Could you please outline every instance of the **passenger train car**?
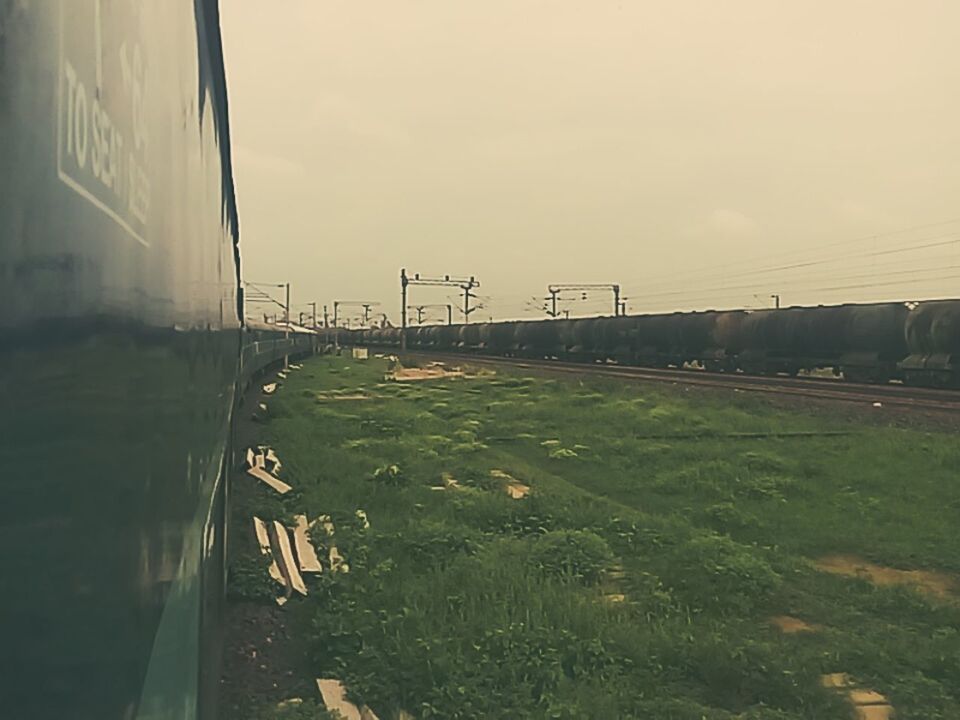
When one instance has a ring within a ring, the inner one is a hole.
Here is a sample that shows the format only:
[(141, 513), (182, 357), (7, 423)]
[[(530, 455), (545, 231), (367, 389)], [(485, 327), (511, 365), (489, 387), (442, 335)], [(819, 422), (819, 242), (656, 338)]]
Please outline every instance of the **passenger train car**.
[[(960, 300), (945, 300), (916, 303), (853, 304), (750, 311), (714, 311), (558, 320), (518, 321), (407, 328), (407, 348), (466, 352), (528, 358), (550, 358), (588, 362), (609, 362), (652, 367), (696, 367), (714, 371), (795, 375), (801, 372), (828, 369), (848, 380), (858, 382), (887, 382), (895, 379), (914, 385), (960, 387)], [(361, 330), (350, 333), (349, 343), (400, 347), (399, 328)]]
[(255, 373), (289, 355), (313, 351), (316, 335), (301, 328), (242, 324), (239, 297), (238, 224), (232, 177), (226, 91), (217, 0), (33, 0), (0, 3), (0, 453), (3, 471), (0, 511), (0, 716), (20, 719), (120, 720), (213, 717), (225, 567), (224, 538), (231, 427), (237, 394)]

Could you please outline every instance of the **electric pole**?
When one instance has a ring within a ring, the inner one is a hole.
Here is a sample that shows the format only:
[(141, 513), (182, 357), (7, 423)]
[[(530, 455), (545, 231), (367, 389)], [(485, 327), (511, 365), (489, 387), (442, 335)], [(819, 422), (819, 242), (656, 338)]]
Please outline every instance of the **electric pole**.
[[(290, 319), (290, 283), (286, 283), (285, 317), (285, 331), (284, 336), (289, 347)], [(289, 369), (289, 354), (284, 354), (284, 370)]]
[[(335, 347), (339, 350), (339, 336), (336, 330), (338, 324), (339, 312), (340, 306), (359, 306), (364, 308), (364, 312), (362, 324), (365, 324), (369, 317), (369, 309), (380, 304), (379, 302), (371, 301), (353, 301), (335, 300), (333, 303), (333, 325), (334, 331)], [(349, 320), (347, 320), (346, 326), (349, 330)], [(326, 305), (324, 310), (326, 314)]]
[(469, 323), (469, 314), (479, 308), (475, 307), (471, 309), (469, 304), (471, 298), (475, 298), (478, 297), (470, 292), (472, 288), (480, 284), (475, 282), (472, 275), (468, 283), (460, 286), (464, 292), (464, 324)]
[(407, 310), (416, 310), (417, 314), (417, 321), (418, 325), (423, 324), (423, 310), (431, 308), (446, 309), (448, 325), (452, 324), (452, 304), (423, 304), (425, 305), (409, 306)]
[(780, 300), (781, 302), (780, 294), (772, 294), (771, 297), (774, 300), (775, 304), (775, 309), (780, 309)]
[[(453, 278), (449, 275), (445, 275), (441, 278), (421, 278), (419, 273), (415, 273), (412, 278), (407, 275), (405, 268), (401, 268), (400, 276), (401, 282), (401, 350), (406, 350), (407, 306), (408, 293), (407, 289), (409, 285), (424, 285), (458, 287), (464, 292), (464, 306), (463, 311), (465, 323), (469, 322), (469, 315), (480, 307), (470, 307), (470, 299), (478, 297), (471, 292), (472, 289), (480, 286), (480, 282), (473, 276), (466, 278)], [(452, 309), (448, 314), (448, 323), (452, 325)]]
[(401, 305), (401, 351), (406, 351), (406, 346), (407, 309), (407, 288), (409, 284), (409, 280), (406, 274), (405, 268), (401, 268), (401, 292), (402, 296)]
[(596, 289), (600, 289), (611, 290), (613, 294), (614, 308), (614, 315), (618, 317), (621, 313), (620, 288), (619, 284), (588, 283), (582, 284), (561, 285), (555, 284), (548, 285), (548, 290), (552, 305), (551, 310), (546, 313), (552, 317), (557, 317), (558, 313), (556, 305), (556, 301), (560, 292), (565, 291), (584, 291)]
[(333, 327), (337, 327), (340, 307), (347, 306), (358, 306), (363, 308), (362, 324), (368, 323), (370, 316), (370, 309), (381, 304), (375, 301), (351, 301), (337, 300), (333, 302)]
[(555, 288), (549, 288), (550, 297), (551, 305), (551, 309), (548, 314), (552, 317), (556, 318), (558, 314), (557, 307), (557, 301), (559, 289)]

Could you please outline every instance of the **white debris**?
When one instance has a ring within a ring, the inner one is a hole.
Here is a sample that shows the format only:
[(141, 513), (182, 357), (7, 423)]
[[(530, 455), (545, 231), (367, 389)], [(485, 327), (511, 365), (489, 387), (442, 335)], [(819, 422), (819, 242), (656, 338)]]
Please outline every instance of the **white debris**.
[(352, 358), (356, 360), (364, 360), (368, 359), (368, 349), (365, 347), (353, 347), (352, 350)]
[(335, 528), (329, 515), (321, 515), (314, 521), (315, 523), (319, 522), (323, 528), (325, 532), (328, 537), (333, 537), (335, 530)]
[(263, 385), (262, 389), (264, 394), (271, 395), (276, 391), (277, 387), (277, 383), (268, 383)]
[(530, 491), (530, 487), (518, 480), (508, 473), (499, 469), (493, 469), (489, 472), (491, 477), (504, 481), (504, 490), (512, 499), (521, 499), (528, 495)]
[(530, 487), (523, 484), (518, 482), (519, 483), (511, 483), (506, 486), (505, 490), (512, 499), (523, 499), (528, 493), (529, 495)]
[(366, 514), (362, 509), (358, 509), (355, 514), (363, 529), (370, 529), (370, 524), (368, 518)]
[(265, 454), (265, 459), (270, 461), (273, 463), (273, 467), (271, 471), (273, 475), (278, 476), (280, 472), (282, 465), (277, 456), (272, 448), (268, 448)]
[(330, 572), (333, 573), (340, 572), (345, 573), (349, 572), (349, 566), (346, 562), (344, 557), (340, 553), (335, 545), (331, 545), (328, 553), (328, 557), (330, 565)]
[(878, 401), (879, 402), (874, 402), (873, 405), (874, 408), (880, 408), (882, 407), (882, 403)]
[(458, 481), (448, 472), (443, 472), (441, 476), (442, 478), (443, 485), (445, 489), (455, 489), (460, 487)]

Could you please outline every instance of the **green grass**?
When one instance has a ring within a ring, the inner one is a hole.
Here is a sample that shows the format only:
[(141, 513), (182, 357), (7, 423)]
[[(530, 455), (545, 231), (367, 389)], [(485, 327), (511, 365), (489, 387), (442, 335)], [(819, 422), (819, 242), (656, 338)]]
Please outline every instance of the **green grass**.
[[(844, 698), (819, 686), (820, 673), (847, 672), (889, 698), (901, 720), (960, 717), (960, 609), (902, 587), (884, 588), (815, 571), (807, 560), (829, 553), (855, 554), (890, 566), (959, 572), (960, 447), (952, 434), (856, 424), (827, 414), (790, 413), (742, 395), (710, 395), (603, 380), (561, 380), (515, 375), (384, 385), (385, 361), (319, 357), (292, 373), (270, 404), (263, 440), (276, 448), (294, 492), (279, 502), (264, 490), (237, 511), (281, 518), (296, 512), (332, 515), (351, 573), (313, 578), (309, 597), (286, 606), (308, 643), (315, 674), (336, 676), (384, 718), (402, 708), (421, 718), (629, 718), (687, 720), (800, 720), (853, 717)], [(767, 619), (787, 613), (824, 627), (817, 632), (783, 636)], [(532, 496), (514, 501), (503, 492), (491, 469), (503, 470), (533, 488)], [(726, 433), (845, 431), (844, 435), (747, 439), (723, 437)], [(366, 392), (371, 400), (316, 401), (317, 392)], [(445, 471), (459, 480), (461, 490), (435, 491)], [(365, 510), (373, 527), (364, 531), (354, 519), (357, 508)], [(257, 590), (248, 565), (240, 564), (239, 580)], [(626, 602), (609, 602), (610, 593), (623, 593)]]

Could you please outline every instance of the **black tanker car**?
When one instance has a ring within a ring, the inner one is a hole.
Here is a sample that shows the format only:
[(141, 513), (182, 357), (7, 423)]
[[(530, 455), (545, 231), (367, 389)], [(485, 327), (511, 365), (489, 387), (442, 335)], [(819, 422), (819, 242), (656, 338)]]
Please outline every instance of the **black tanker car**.
[[(465, 325), (435, 326), (434, 335), (407, 329), (407, 348), (585, 362), (609, 362), (650, 367), (692, 367), (715, 371), (790, 375), (827, 369), (849, 381), (879, 383), (899, 380), (912, 385), (960, 387), (960, 299), (914, 303), (882, 303), (805, 307), (750, 311), (713, 311), (557, 320), (511, 321)], [(378, 330), (357, 330), (350, 333), (348, 343), (400, 347), (400, 331), (392, 327), (389, 336)], [(424, 343), (423, 337), (437, 337), (436, 342)]]

